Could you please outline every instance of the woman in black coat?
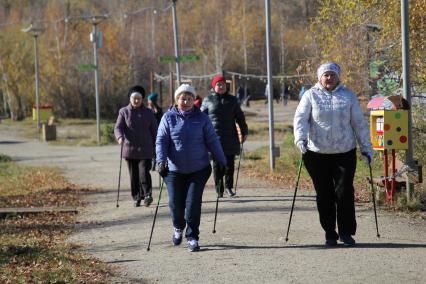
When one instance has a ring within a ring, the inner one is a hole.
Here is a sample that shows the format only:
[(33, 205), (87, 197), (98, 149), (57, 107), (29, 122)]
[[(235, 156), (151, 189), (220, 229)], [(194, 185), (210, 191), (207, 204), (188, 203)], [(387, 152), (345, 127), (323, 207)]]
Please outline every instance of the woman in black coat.
[[(239, 105), (236, 97), (229, 94), (226, 88), (226, 83), (225, 79), (222, 75), (218, 75), (213, 78), (211, 94), (204, 98), (200, 110), (209, 115), (216, 132), (219, 137), (223, 150), (227, 160), (227, 164), (225, 174), (225, 184), (227, 193), (231, 197), (235, 195), (233, 191), (234, 160), (236, 155), (240, 154), (240, 144), (244, 143), (248, 134), (248, 128), (245, 120), (245, 116)], [(217, 162), (213, 160), (213, 172), (217, 191), (220, 183), (220, 188), (218, 192), (219, 196), (223, 197), (224, 188), (221, 176), (219, 170)], [(236, 123), (240, 129), (240, 136), (239, 136)]]

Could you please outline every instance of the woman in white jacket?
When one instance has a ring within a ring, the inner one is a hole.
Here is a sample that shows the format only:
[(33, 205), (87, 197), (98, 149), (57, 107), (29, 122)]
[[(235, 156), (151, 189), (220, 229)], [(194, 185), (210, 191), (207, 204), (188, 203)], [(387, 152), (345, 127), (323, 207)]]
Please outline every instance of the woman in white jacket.
[[(316, 200), (321, 225), (325, 232), (326, 246), (336, 246), (338, 239), (348, 246), (356, 245), (352, 236), (356, 234), (356, 227), (353, 180), (356, 168), (356, 142), (358, 142), (362, 154), (370, 165), (372, 158), (372, 146), (370, 141), (369, 128), (364, 118), (357, 98), (354, 93), (341, 84), (340, 79), (341, 69), (335, 62), (328, 62), (320, 66), (317, 71), (318, 83), (304, 94), (297, 108), (294, 119), (294, 129), (295, 143), (302, 153), (305, 166), (313, 182), (317, 196)], [(336, 218), (337, 222), (338, 234), (336, 230)]]

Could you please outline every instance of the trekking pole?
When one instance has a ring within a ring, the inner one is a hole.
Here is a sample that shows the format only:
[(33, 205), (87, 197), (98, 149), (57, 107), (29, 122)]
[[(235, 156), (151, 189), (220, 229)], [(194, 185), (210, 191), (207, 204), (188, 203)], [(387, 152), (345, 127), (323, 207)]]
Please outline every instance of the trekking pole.
[(122, 144), (121, 143), (120, 158), (119, 174), (118, 183), (117, 195), (116, 208), (120, 207), (119, 206), (119, 198), (120, 186), (121, 176), (122, 160), (123, 150), (124, 140)]
[(160, 185), (160, 188), (158, 200), (155, 212), (152, 226), (150, 236), (148, 245), (147, 250), (148, 251), (150, 251), (150, 246), (152, 238), (154, 228), (156, 219), (159, 206), (164, 183), (164, 179), (163, 179)]
[(370, 182), (372, 194), (373, 205), (374, 209), (375, 220), (377, 236), (379, 238), (380, 236), (378, 228), (378, 223), (376, 207), (375, 195), (375, 191), (373, 183), (372, 170), (371, 164), (369, 162), (369, 164)]
[(290, 216), (287, 230), (286, 239), (285, 239), (287, 243), (288, 239), (289, 231), (292, 218), (295, 201), (298, 187), (301, 171), (302, 166), (303, 162), (303, 153), (302, 155), (299, 166), (298, 171), (297, 177), (294, 194), (292, 204)]
[(220, 190), (223, 184), (223, 177), (222, 177), (218, 185), (217, 192), (216, 206), (215, 210), (214, 225), (212, 233), (215, 234), (216, 232), (216, 222), (217, 218), (218, 206), (219, 200)]
[(235, 196), (237, 192), (237, 186), (239, 173), (240, 167), (241, 159), (243, 152), (243, 143), (241, 143), (240, 151), (239, 156), (239, 160), (237, 170), (237, 174), (235, 184)]

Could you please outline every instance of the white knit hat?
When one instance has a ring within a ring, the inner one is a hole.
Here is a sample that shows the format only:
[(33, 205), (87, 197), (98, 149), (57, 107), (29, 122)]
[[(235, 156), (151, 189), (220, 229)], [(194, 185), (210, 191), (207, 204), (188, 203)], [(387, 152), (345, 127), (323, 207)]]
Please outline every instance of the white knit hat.
[(328, 62), (323, 64), (318, 68), (317, 73), (317, 78), (319, 82), (322, 76), (325, 72), (334, 72), (339, 78), (341, 73), (341, 69), (340, 67), (337, 63), (333, 62)]
[(183, 84), (178, 87), (180, 88), (177, 88), (174, 94), (175, 100), (177, 100), (177, 98), (180, 94), (185, 92), (190, 93), (192, 94), (195, 99), (196, 93), (194, 87), (188, 84)]

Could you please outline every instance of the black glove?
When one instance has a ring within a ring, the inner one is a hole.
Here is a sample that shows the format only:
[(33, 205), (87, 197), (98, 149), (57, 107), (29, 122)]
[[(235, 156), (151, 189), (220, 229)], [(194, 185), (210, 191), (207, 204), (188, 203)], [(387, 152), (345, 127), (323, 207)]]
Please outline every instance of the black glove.
[(157, 170), (159, 174), (162, 178), (166, 177), (169, 171), (168, 166), (166, 162), (159, 162), (157, 165)]
[(226, 170), (226, 165), (224, 165), (220, 163), (218, 163), (217, 166), (217, 170), (218, 178), (222, 178), (225, 174)]

